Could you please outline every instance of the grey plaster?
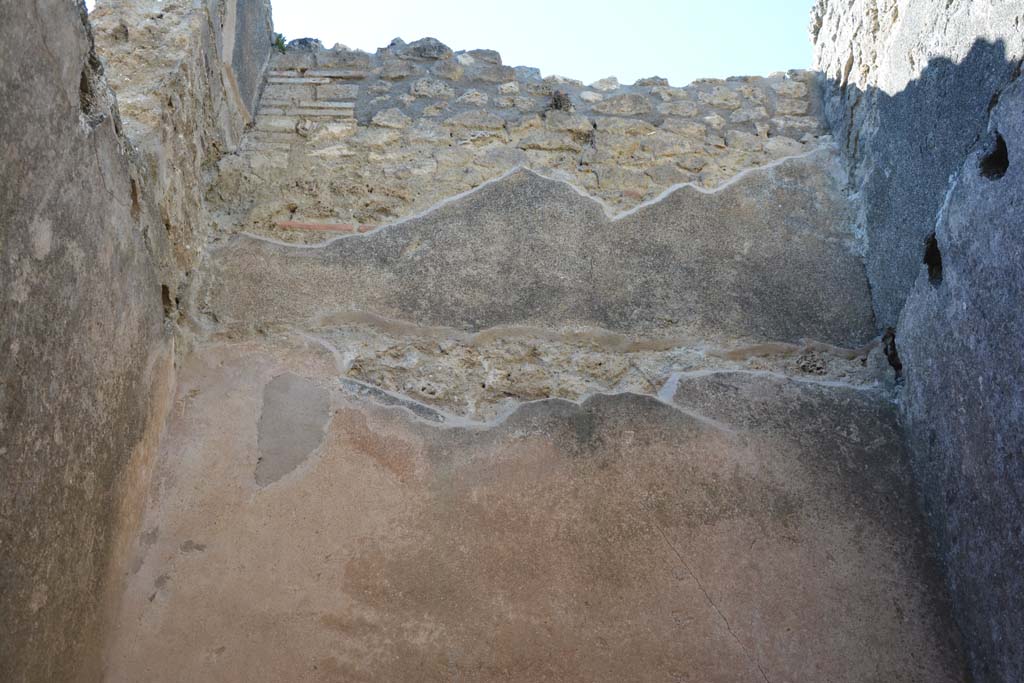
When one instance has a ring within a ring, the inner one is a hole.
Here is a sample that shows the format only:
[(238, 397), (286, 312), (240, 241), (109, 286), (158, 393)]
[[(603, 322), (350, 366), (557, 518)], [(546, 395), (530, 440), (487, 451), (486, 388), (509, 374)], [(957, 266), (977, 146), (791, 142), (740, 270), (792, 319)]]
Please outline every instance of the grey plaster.
[(273, 29), (270, 0), (236, 0), (234, 46), (230, 61), (239, 93), (251, 119), (255, 117), (267, 65), (270, 57)]
[[(911, 442), (917, 452), (916, 469), (946, 562), (967, 638), (971, 645), (977, 681), (1024, 680), (1024, 533), (1024, 245), (1024, 79), (1020, 78), (1000, 93), (986, 131), (957, 172), (937, 226), (936, 237), (941, 259), (941, 279), (919, 263), (915, 282), (900, 317), (897, 340), (906, 371), (904, 405)], [(985, 158), (996, 150), (997, 134), (1005, 142), (1008, 162), (1002, 175), (995, 172), (1004, 166), (986, 167)]]
[(259, 420), (258, 439), (259, 457), (255, 471), (256, 481), (261, 487), (273, 483), (299, 466), (321, 444), (330, 412), (329, 395), (325, 389), (310, 381), (291, 373), (285, 373), (274, 378), (264, 387), (262, 412)]
[(836, 344), (859, 345), (874, 336), (867, 285), (850, 226), (851, 218), (831, 152), (824, 150), (751, 172), (714, 194), (685, 185), (653, 203), (611, 221), (600, 204), (565, 184), (521, 170), (422, 215), (363, 236), (344, 237), (319, 248), (294, 247), (242, 235), (212, 254), (197, 311), (233, 327), (303, 324), (340, 312), (361, 311), (420, 324), (479, 330), (499, 325), (590, 326), (639, 335), (684, 334), (692, 337), (792, 341), (807, 337)]

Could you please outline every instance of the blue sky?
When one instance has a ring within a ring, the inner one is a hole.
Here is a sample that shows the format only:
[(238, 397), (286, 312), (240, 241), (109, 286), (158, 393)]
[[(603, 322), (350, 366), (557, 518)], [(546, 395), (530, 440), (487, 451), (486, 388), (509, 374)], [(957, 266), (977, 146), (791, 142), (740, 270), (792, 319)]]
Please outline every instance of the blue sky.
[(433, 35), (454, 49), (491, 48), (501, 52), (506, 64), (539, 67), (545, 75), (558, 74), (590, 82), (613, 74), (625, 83), (654, 74), (671, 79), (672, 84), (683, 85), (696, 78), (753, 75), (809, 66), (812, 52), (806, 32), (812, 0), (519, 0), (484, 3), (477, 0), (377, 0), (368, 3), (348, 0), (277, 0), (274, 4), (275, 28), (289, 38), (318, 37), (329, 47), (336, 42), (371, 52), (397, 36), (409, 41)]

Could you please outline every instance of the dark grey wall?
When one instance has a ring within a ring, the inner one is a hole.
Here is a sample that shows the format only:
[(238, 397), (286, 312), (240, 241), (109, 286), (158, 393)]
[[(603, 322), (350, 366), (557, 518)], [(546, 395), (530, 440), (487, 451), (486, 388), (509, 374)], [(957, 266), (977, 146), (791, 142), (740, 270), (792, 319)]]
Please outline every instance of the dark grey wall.
[[(812, 25), (823, 69), (846, 64), (841, 73), (830, 72), (825, 87), (828, 120), (850, 160), (869, 244), (866, 262), (879, 327), (893, 326), (906, 378), (900, 397), (922, 500), (944, 563), (976, 681), (1024, 681), (1024, 447), (1024, 113), (1024, 93), (1019, 48), (1024, 30), (1024, 3), (993, 4), (997, 11), (963, 2), (916, 0), (903, 4), (893, 26), (878, 33), (878, 17), (869, 16), (872, 5), (852, 0), (821, 0)], [(899, 72), (917, 64), (917, 75), (900, 88), (858, 87), (855, 82), (898, 81)], [(879, 35), (843, 37), (849, 26), (873, 26)], [(932, 35), (925, 18), (948, 32)], [(924, 45), (933, 58), (917, 63)], [(975, 35), (1006, 35), (994, 43)], [(982, 20), (990, 22), (984, 31), (972, 32)], [(858, 48), (873, 41), (878, 53)]]
[(0, 223), (0, 681), (52, 681), (97, 678), (105, 586), (130, 462), (154, 424), (151, 394), (167, 354), (160, 289), (146, 245), (146, 217), (115, 108), (94, 53), (83, 4), (66, 0), (0, 0)]
[(266, 68), (270, 57), (273, 30), (272, 25), (271, 6), (269, 0), (236, 0), (234, 43), (231, 66), (236, 79), (240, 96), (251, 118), (255, 118), (260, 94), (262, 90)]
[[(938, 535), (978, 681), (1024, 681), (1024, 79), (1017, 77), (1012, 84), (988, 94), (998, 98), (979, 140), (969, 148), (944, 195), (948, 197), (935, 223), (936, 244), (941, 260), (941, 275), (921, 264), (899, 319), (897, 340), (907, 375), (902, 403), (926, 506)], [(1005, 168), (999, 139), (1006, 144)]]

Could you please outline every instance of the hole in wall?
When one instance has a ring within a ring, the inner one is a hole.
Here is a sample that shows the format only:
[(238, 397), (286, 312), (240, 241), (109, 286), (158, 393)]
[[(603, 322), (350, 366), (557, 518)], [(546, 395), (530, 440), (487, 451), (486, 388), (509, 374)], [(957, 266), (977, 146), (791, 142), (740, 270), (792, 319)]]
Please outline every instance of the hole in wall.
[(133, 177), (130, 182), (131, 198), (131, 217), (137, 222), (139, 219), (141, 211), (141, 202), (138, 182)]
[(897, 381), (901, 380), (903, 367), (898, 351), (896, 343), (896, 330), (892, 327), (887, 327), (884, 332), (882, 339), (883, 351), (891, 367), (893, 368)]
[(1002, 135), (996, 132), (994, 147), (982, 157), (979, 163), (979, 168), (981, 175), (991, 180), (1001, 179), (1008, 169), (1009, 162), (1007, 145)]
[(105, 118), (101, 105), (101, 101), (98, 90), (99, 79), (102, 72), (102, 65), (99, 60), (94, 54), (90, 54), (82, 68), (79, 86), (79, 98), (80, 112), (83, 118), (90, 127), (94, 128), (100, 124)]
[(164, 317), (170, 320), (173, 316), (175, 306), (171, 296), (169, 287), (166, 285), (161, 285), (161, 295), (164, 313)]
[(937, 240), (936, 235), (933, 231), (926, 239), (924, 249), (923, 262), (928, 268), (929, 281), (934, 285), (939, 285), (942, 281), (942, 257)]

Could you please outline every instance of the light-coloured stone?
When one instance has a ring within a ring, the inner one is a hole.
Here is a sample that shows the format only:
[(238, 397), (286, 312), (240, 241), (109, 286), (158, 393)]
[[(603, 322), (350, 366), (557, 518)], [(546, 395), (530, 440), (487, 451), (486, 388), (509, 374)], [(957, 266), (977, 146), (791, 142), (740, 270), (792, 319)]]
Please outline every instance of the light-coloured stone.
[(807, 113), (809, 104), (807, 100), (803, 99), (795, 99), (781, 98), (777, 101), (776, 110), (778, 114), (786, 116), (797, 116)]
[(496, 130), (505, 128), (505, 120), (501, 117), (495, 114), (484, 111), (468, 111), (456, 115), (446, 120), (445, 124), (456, 127), (489, 130)]
[(597, 81), (591, 84), (589, 87), (600, 92), (610, 92), (616, 90), (620, 87), (620, 83), (616, 77), (612, 76)]
[(741, 131), (731, 130), (725, 134), (726, 144), (731, 148), (744, 151), (761, 151), (764, 145), (762, 138), (752, 134)]
[(374, 125), (386, 128), (403, 129), (410, 125), (412, 119), (397, 108), (390, 108), (377, 113), (371, 120)]
[(698, 99), (709, 106), (722, 109), (731, 110), (737, 109), (741, 106), (742, 102), (741, 96), (728, 87), (722, 86), (714, 86), (710, 92), (699, 92)]
[(775, 82), (771, 84), (772, 89), (781, 97), (790, 98), (802, 98), (807, 96), (807, 87), (803, 82), (787, 79), (779, 82)]
[(593, 125), (587, 117), (573, 113), (561, 111), (549, 111), (545, 117), (545, 126), (553, 130), (557, 130), (568, 131), (578, 133), (590, 133), (593, 129)]
[(675, 101), (673, 102), (665, 102), (658, 105), (658, 112), (666, 116), (673, 117), (693, 117), (698, 115), (700, 109), (695, 102), (687, 101)]
[(410, 87), (410, 94), (417, 97), (436, 99), (449, 99), (454, 97), (455, 92), (450, 85), (434, 79), (428, 78), (421, 78), (413, 83)]
[(593, 106), (593, 110), (598, 113), (620, 116), (632, 116), (650, 113), (653, 108), (649, 99), (641, 95), (631, 94), (625, 94), (623, 95), (615, 96), (598, 103)]
[(568, 132), (558, 132), (545, 130), (530, 133), (519, 141), (518, 145), (521, 149), (528, 150), (558, 151), (579, 152), (583, 146)]
[(457, 103), (474, 105), (475, 106), (486, 106), (489, 100), (489, 96), (485, 93), (478, 90), (471, 89), (459, 96), (456, 100)]

